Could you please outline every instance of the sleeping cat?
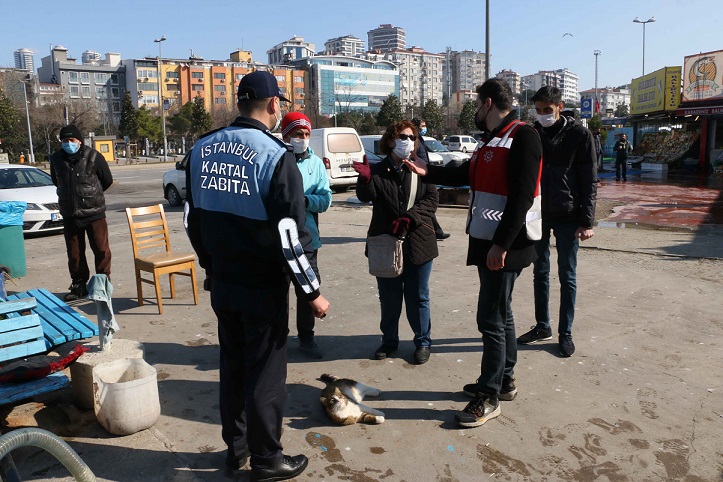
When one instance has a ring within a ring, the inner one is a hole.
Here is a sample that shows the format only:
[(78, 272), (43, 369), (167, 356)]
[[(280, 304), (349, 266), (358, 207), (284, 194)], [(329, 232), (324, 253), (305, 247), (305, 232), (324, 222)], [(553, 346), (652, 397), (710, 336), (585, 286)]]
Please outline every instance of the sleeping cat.
[(365, 396), (380, 396), (380, 390), (349, 379), (343, 379), (324, 373), (318, 380), (325, 382), (327, 386), (322, 390), (320, 401), (327, 415), (332, 422), (341, 425), (349, 425), (359, 422), (374, 424), (380, 424), (384, 422), (384, 413), (360, 403)]

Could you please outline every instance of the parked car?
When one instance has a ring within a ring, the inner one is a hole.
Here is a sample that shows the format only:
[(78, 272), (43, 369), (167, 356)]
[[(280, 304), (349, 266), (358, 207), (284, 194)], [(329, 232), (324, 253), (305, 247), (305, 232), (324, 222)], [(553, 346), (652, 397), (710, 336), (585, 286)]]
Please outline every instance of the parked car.
[(60, 232), (63, 228), (62, 216), (59, 212), (59, 207), (56, 187), (52, 183), (51, 176), (42, 170), (29, 166), (13, 164), (1, 164), (0, 169), (0, 201), (24, 201), (28, 204), (23, 216), (23, 233), (30, 234), (52, 232)]
[(164, 198), (168, 201), (171, 206), (180, 206), (186, 197), (186, 166), (191, 153), (190, 149), (181, 161), (176, 162), (174, 169), (166, 172), (163, 176), (163, 186)]
[(448, 137), (448, 147), (450, 151), (460, 151), (464, 153), (473, 152), (476, 148), (478, 143), (472, 136), (464, 135), (453, 135)]
[(360, 138), (355, 129), (346, 127), (323, 128), (312, 129), (309, 144), (315, 155), (322, 159), (327, 171), (331, 189), (338, 192), (356, 184), (358, 175), (351, 165), (355, 162), (362, 162), (365, 154)]
[(441, 164), (447, 167), (457, 167), (469, 158), (468, 154), (453, 153), (439, 141), (432, 137), (424, 137), (424, 143), (430, 157), (430, 164), (432, 164), (431, 159), (438, 156), (441, 158)]

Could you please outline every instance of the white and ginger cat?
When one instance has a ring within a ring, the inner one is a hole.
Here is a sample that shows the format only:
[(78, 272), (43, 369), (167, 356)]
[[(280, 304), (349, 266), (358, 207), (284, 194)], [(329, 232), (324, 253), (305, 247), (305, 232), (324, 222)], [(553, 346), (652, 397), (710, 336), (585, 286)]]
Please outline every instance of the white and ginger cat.
[(320, 401), (327, 415), (332, 422), (341, 425), (350, 425), (358, 422), (374, 424), (382, 424), (385, 419), (384, 413), (367, 406), (361, 403), (365, 396), (377, 396), (381, 395), (381, 390), (371, 387), (350, 379), (343, 379), (324, 373), (318, 380), (325, 382), (327, 386), (322, 390)]

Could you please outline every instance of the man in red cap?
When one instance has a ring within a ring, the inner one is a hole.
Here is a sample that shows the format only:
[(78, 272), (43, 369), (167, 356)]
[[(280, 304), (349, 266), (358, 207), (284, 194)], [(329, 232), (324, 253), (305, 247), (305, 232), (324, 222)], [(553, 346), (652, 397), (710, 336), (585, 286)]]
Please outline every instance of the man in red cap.
[[(292, 146), (303, 181), (306, 211), (305, 209), (306, 227), (311, 234), (313, 255), (309, 257), (309, 262), (320, 283), (320, 278), (317, 261), (318, 250), (322, 245), (319, 232), (318, 214), (327, 211), (332, 201), (332, 195), (326, 170), (322, 160), (317, 156), (309, 146), (310, 132), (312, 127), (309, 118), (301, 112), (290, 112), (282, 118), (281, 127), (283, 140)], [(313, 359), (320, 359), (324, 356), (314, 337), (315, 317), (310, 306), (305, 300), (303, 292), (296, 288), (297, 300), (297, 329), (301, 351)]]

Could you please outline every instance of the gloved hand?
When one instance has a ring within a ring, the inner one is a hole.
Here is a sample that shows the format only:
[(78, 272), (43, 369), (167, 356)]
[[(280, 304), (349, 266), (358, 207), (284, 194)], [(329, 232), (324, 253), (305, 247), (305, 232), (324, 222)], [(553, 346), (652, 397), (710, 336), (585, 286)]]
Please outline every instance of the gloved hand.
[(403, 216), (398, 218), (393, 221), (391, 227), (393, 234), (401, 237), (405, 236), (409, 228), (411, 221), (408, 217)]
[(367, 160), (365, 155), (363, 163), (352, 162), (353, 169), (358, 173), (358, 181), (364, 184), (368, 184), (371, 180), (371, 172), (370, 167)]

